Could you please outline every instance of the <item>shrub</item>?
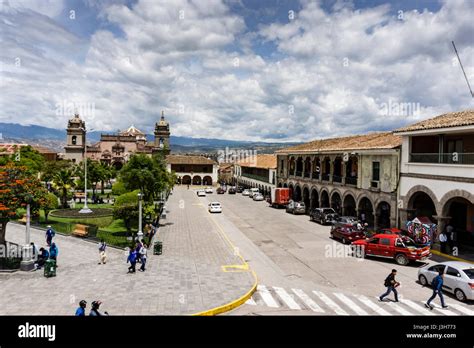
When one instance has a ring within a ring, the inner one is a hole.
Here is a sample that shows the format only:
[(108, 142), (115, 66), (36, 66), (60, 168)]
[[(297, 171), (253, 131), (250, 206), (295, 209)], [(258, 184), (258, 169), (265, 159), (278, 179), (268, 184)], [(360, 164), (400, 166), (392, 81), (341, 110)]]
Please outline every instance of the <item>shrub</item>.
[(115, 196), (119, 196), (127, 193), (127, 189), (125, 187), (124, 183), (120, 181), (118, 181), (112, 185), (112, 194)]

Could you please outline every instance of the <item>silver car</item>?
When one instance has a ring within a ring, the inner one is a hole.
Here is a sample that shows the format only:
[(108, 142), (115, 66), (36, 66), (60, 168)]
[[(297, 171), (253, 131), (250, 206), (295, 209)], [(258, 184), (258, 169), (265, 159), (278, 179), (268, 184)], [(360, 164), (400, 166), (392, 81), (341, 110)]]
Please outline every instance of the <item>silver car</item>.
[(438, 275), (439, 271), (443, 271), (444, 275), (443, 290), (452, 293), (459, 301), (474, 300), (474, 265), (466, 262), (448, 261), (449, 262), (444, 262), (426, 266), (418, 270), (418, 279), (421, 285), (426, 286), (430, 286), (434, 278)]
[(260, 193), (257, 193), (253, 195), (253, 200), (256, 201), (262, 201), (264, 200), (264, 196)]
[(286, 208), (286, 212), (288, 213), (297, 214), (305, 214), (306, 212), (306, 208), (304, 202), (300, 202), (290, 201)]

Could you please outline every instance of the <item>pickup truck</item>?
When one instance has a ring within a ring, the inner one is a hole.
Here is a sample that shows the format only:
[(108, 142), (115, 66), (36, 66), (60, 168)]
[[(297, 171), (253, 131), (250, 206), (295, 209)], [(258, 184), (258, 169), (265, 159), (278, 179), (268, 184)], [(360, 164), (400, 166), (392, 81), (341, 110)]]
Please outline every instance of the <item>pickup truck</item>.
[(354, 252), (356, 257), (363, 257), (370, 256), (394, 259), (400, 265), (407, 265), (412, 261), (422, 262), (431, 257), (430, 246), (419, 246), (409, 237), (396, 234), (376, 234), (370, 238), (358, 240), (352, 243)]

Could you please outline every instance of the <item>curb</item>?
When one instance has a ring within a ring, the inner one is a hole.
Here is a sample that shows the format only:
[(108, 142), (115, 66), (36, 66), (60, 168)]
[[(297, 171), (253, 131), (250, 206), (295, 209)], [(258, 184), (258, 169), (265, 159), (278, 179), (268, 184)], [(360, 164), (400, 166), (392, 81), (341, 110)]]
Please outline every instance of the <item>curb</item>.
[(257, 289), (258, 281), (255, 271), (251, 271), (255, 279), (255, 282), (251, 289), (244, 295), (237, 299), (221, 306), (216, 307), (211, 309), (189, 315), (194, 316), (214, 316), (222, 313), (227, 312), (238, 307), (247, 301), (254, 293)]
[(441, 253), (440, 251), (431, 249), (431, 253), (442, 257), (444, 257), (453, 260), (458, 261), (470, 263), (474, 264), (474, 261), (468, 260), (461, 258), (457, 257), (447, 254)]

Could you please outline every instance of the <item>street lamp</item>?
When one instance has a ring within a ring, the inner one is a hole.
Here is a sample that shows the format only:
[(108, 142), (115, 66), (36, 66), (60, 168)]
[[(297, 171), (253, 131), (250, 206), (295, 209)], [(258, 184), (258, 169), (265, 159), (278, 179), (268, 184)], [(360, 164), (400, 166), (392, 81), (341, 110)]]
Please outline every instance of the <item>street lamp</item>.
[(30, 215), (31, 208), (30, 208), (33, 198), (31, 194), (27, 194), (25, 198), (27, 204), (26, 211), (26, 232), (25, 245), (23, 248), (23, 256), (22, 260), (20, 264), (20, 269), (24, 271), (30, 271), (34, 269), (34, 261), (32, 258), (32, 248), (30, 244), (30, 225), (31, 213)]
[(137, 194), (139, 202), (139, 224), (137, 236), (138, 236), (138, 240), (141, 241), (143, 236), (142, 227), (142, 201), (143, 195), (141, 192)]
[[(87, 152), (86, 133), (86, 129), (81, 127), (81, 129), (84, 133), (84, 151), (85, 149), (84, 156), (84, 172), (85, 196), (85, 200), (83, 208), (79, 211), (79, 213), (84, 214), (92, 213), (92, 210), (88, 208), (87, 203)], [(91, 131), (93, 130), (92, 128)]]

